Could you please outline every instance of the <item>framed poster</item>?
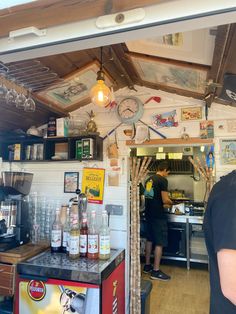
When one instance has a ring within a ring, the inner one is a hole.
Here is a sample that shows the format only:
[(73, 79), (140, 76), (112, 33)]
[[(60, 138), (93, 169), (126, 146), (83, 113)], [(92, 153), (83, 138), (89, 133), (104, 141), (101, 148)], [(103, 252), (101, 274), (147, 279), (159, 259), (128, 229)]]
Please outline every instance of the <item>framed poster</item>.
[(79, 172), (65, 172), (64, 175), (64, 193), (76, 193), (74, 192), (78, 189), (79, 183)]
[(221, 139), (220, 142), (220, 160), (222, 165), (236, 165), (236, 139)]
[[(80, 68), (68, 75), (63, 78), (63, 82), (59, 84), (55, 84), (46, 89), (39, 92), (36, 95), (38, 99), (46, 103), (52, 104), (57, 107), (67, 112), (75, 109), (78, 107), (78, 103), (84, 102), (88, 102), (90, 98), (89, 94), (91, 89), (95, 84), (97, 80), (97, 73), (100, 69), (100, 63), (96, 60)], [(109, 87), (114, 83), (108, 73), (104, 69), (105, 75), (105, 80), (106, 83)]]
[(196, 120), (198, 120), (202, 119), (202, 107), (189, 107), (187, 108), (181, 108), (181, 121)]
[(200, 122), (200, 138), (204, 139), (213, 138), (214, 138), (214, 121), (210, 120), (205, 120)]
[(104, 185), (105, 173), (105, 169), (99, 168), (84, 168), (83, 170), (82, 185), (82, 193), (85, 193), (88, 199), (88, 202), (91, 203), (101, 204), (103, 203)]
[(186, 62), (180, 61), (176, 61), (163, 58), (144, 56), (140, 54), (129, 53), (128, 55), (132, 62), (140, 79), (144, 82), (154, 84), (160, 87), (166, 87), (170, 89), (176, 90), (177, 89), (199, 94), (204, 95), (206, 86), (207, 75), (208, 73), (209, 67), (196, 64), (191, 64)]

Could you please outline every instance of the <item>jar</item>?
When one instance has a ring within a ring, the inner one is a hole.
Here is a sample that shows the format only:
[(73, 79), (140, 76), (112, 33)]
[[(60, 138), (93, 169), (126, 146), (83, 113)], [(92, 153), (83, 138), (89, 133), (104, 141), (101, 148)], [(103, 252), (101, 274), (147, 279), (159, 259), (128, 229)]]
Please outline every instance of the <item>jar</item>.
[(57, 136), (56, 135), (56, 121), (55, 117), (50, 117), (48, 122), (47, 135), (49, 137)]

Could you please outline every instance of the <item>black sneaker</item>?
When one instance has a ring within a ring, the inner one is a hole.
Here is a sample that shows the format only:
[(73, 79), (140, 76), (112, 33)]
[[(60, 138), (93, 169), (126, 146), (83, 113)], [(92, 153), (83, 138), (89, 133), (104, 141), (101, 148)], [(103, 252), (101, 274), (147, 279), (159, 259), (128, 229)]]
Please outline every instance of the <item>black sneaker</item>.
[(160, 270), (153, 270), (152, 269), (150, 278), (155, 280), (168, 281), (172, 278), (171, 277)]
[(144, 274), (149, 273), (153, 270), (153, 266), (151, 264), (147, 264), (145, 265), (144, 265), (143, 269), (143, 273), (146, 273)]

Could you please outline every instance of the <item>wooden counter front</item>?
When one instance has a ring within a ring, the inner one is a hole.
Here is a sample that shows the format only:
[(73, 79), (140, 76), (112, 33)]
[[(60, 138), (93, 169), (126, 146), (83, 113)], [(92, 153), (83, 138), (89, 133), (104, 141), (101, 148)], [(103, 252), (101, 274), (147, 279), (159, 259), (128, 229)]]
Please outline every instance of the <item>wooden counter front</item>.
[(47, 246), (49, 245), (41, 244), (36, 245), (29, 243), (4, 252), (0, 252), (0, 295), (5, 296), (10, 296), (14, 295), (15, 287), (16, 264), (22, 261), (40, 253), (49, 247)]

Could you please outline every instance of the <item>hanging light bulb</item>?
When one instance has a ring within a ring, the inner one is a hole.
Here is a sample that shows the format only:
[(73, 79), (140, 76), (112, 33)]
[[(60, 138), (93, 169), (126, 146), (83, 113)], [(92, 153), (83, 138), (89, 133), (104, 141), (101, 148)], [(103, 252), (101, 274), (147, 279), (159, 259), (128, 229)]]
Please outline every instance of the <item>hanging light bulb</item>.
[(92, 88), (90, 92), (91, 100), (93, 104), (103, 107), (107, 106), (110, 103), (111, 99), (111, 92), (109, 88), (105, 83), (105, 78), (103, 70), (102, 53), (102, 46), (101, 48), (101, 58), (100, 69), (97, 73), (97, 82)]

